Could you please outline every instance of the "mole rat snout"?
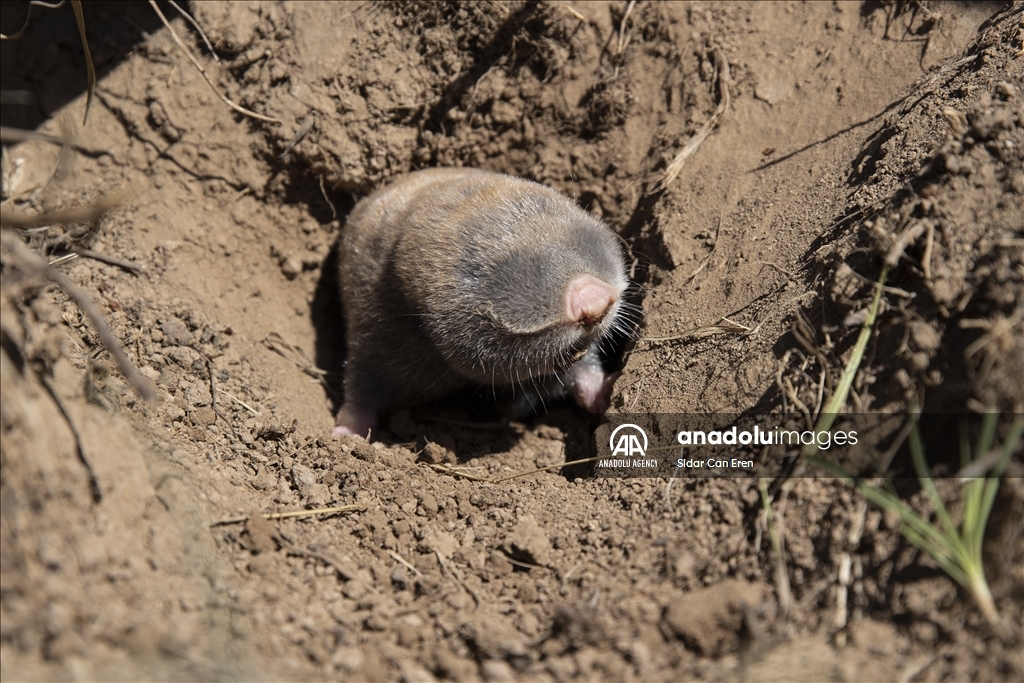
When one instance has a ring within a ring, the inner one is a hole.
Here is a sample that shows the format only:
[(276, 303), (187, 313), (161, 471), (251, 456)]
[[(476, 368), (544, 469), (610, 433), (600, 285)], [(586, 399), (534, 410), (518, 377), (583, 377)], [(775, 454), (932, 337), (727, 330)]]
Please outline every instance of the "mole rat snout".
[(599, 324), (617, 300), (617, 292), (611, 286), (595, 276), (588, 274), (582, 274), (573, 278), (566, 289), (565, 300), (565, 313), (567, 321), (571, 323), (578, 323), (591, 327)]

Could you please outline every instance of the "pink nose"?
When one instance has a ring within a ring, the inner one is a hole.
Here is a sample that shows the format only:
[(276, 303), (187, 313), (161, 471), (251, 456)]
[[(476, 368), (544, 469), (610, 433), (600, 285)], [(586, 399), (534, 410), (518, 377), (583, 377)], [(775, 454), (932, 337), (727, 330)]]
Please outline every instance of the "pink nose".
[(580, 323), (592, 326), (601, 321), (617, 298), (615, 290), (605, 282), (589, 274), (581, 274), (572, 279), (567, 288), (565, 298), (565, 314), (569, 322)]

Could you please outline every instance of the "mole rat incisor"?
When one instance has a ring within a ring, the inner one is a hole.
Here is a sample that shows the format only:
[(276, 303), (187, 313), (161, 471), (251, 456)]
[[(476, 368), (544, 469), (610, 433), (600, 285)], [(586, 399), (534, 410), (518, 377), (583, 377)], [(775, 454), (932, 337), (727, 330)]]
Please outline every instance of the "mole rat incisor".
[(511, 176), (474, 169), (445, 168), (412, 172), (359, 202), (349, 216), (339, 244), (341, 293), (346, 321), (347, 347), (343, 402), (333, 435), (368, 435), (381, 415), (446, 395), (466, 384), (527, 390), (561, 383), (584, 408), (597, 413), (607, 409), (613, 378), (604, 372), (598, 350), (614, 329), (627, 334), (625, 293), (628, 283), (623, 254), (618, 238), (606, 225), (551, 188)]

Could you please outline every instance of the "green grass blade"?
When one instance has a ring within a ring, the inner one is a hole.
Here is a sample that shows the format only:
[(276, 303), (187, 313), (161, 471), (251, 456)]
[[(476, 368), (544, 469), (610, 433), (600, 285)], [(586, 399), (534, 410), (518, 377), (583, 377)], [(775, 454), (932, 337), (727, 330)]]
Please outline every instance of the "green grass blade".
[(947, 538), (940, 530), (918, 515), (893, 493), (871, 485), (861, 479), (855, 477), (839, 466), (815, 456), (808, 456), (807, 463), (825, 470), (837, 477), (845, 479), (863, 493), (870, 501), (883, 509), (896, 513), (905, 525), (911, 527), (923, 538), (927, 540), (929, 547), (926, 551), (931, 555), (942, 554), (938, 549), (947, 546)]
[[(909, 434), (909, 443), (913, 465), (919, 480), (935, 510), (943, 530), (947, 536), (957, 537), (957, 530), (936, 488), (924, 457), (924, 450), (916, 423)], [(915, 408), (914, 421), (917, 417)]]
[(983, 511), (983, 500), (988, 480), (982, 479), (973, 479), (963, 483), (962, 487), (963, 493), (963, 518), (961, 524), (961, 534), (967, 547), (971, 552), (973, 557), (976, 548), (980, 549), (981, 540), (984, 530), (985, 523)]
[[(851, 356), (846, 365), (840, 381), (819, 418), (815, 428), (816, 433), (830, 430), (833, 423), (845, 404), (872, 332), (873, 327), (880, 309), (884, 283), (887, 277), (889, 267), (885, 264), (880, 275), (868, 317), (864, 322)], [(814, 456), (819, 450), (816, 437), (814, 443), (805, 445), (800, 452), (802, 456)]]
[(991, 451), (994, 440), (998, 416), (996, 412), (987, 412), (983, 421), (982, 429), (975, 452), (976, 457), (983, 456)]
[(1014, 422), (1004, 444), (1000, 457), (992, 471), (990, 477), (986, 478), (976, 527), (979, 531), (978, 548), (979, 558), (981, 542), (999, 486), (1001, 477), (1009, 463), (1010, 457), (1019, 444), (1024, 433), (1024, 418), (1017, 418)]
[(919, 535), (915, 529), (908, 526), (900, 530), (904, 536), (916, 547), (930, 556), (940, 567), (944, 572), (965, 588), (969, 588), (971, 580), (967, 573), (962, 569), (954, 555), (949, 552), (948, 548), (931, 545), (928, 541)]

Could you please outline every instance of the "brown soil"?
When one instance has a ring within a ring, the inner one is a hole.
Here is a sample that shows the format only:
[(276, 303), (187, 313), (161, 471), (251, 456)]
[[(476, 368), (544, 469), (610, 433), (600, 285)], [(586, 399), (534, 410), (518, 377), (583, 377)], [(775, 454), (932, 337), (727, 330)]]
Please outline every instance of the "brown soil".
[[(159, 398), (139, 401), (77, 305), (4, 241), (2, 298), (2, 582), (0, 666), (4, 680), (80, 679), (623, 680), (1024, 680), (1024, 480), (1005, 478), (988, 531), (985, 567), (1006, 631), (990, 628), (969, 596), (899, 534), (899, 523), (837, 480), (793, 478), (772, 503), (773, 528), (784, 535), (784, 566), (774, 560), (756, 480), (610, 480), (554, 470), (492, 483), (456, 477), (424, 461), (449, 462), (492, 480), (579, 457), (589, 421), (567, 405), (525, 423), (481, 423), (469, 403), (457, 399), (396, 414), (378, 443), (329, 439), (343, 358), (331, 248), (356, 199), (402, 172), (430, 166), (467, 165), (516, 174), (554, 186), (606, 220), (630, 245), (645, 314), (641, 338), (627, 350), (613, 412), (783, 412), (820, 404), (819, 384), (840, 378), (885, 257), (893, 263), (882, 311), (849, 406), (901, 415), (917, 395), (932, 409), (1024, 411), (1024, 88), (1022, 6), (982, 3), (465, 3), (343, 4), (210, 2), (191, 7), (221, 61), (175, 13), (172, 24), (223, 93), (280, 124), (243, 117), (222, 104), (147, 6), (84, 4), (101, 78), (84, 128), (81, 51), (71, 9), (37, 10), (21, 43), (3, 42), (3, 89), (30, 92), (34, 105), (4, 105), (4, 124), (79, 136), (79, 153), (34, 140), (4, 150), (4, 208), (36, 213), (80, 205), (130, 183), (133, 198), (95, 223), (25, 232), (27, 245), (52, 259), (68, 244), (136, 263), (141, 273), (80, 257), (58, 267), (90, 296)], [(730, 102), (713, 132), (672, 182), (661, 184), (667, 164), (715, 112), (727, 88)], [(255, 514), (357, 504), (357, 512), (265, 521)], [(26, 8), (4, 3), (2, 33), (19, 29)], [(726, 318), (741, 331), (687, 334)], [(925, 511), (927, 498), (913, 486), (900, 492)], [(942, 480), (942, 494), (957, 498), (955, 480)]]

